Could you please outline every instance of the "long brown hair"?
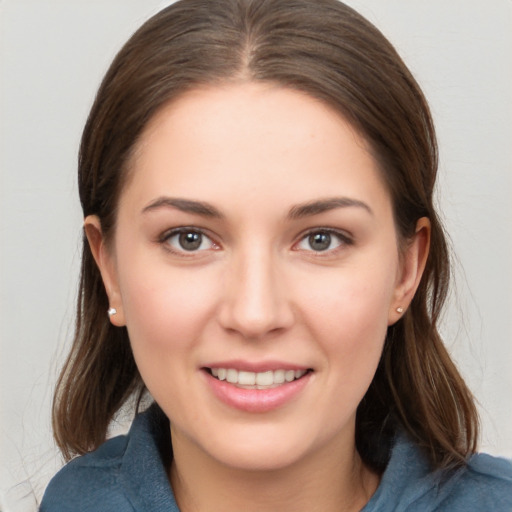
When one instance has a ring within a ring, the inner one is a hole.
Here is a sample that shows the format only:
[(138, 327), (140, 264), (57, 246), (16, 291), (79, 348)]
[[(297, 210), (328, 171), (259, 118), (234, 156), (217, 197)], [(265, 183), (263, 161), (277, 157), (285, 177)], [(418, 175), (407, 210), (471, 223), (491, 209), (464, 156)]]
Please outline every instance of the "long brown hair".
[[(391, 194), (398, 233), (403, 242), (413, 234), (418, 218), (429, 217), (432, 226), (430, 255), (418, 290), (404, 318), (389, 328), (382, 357), (373, 382), (357, 410), (356, 444), (365, 462), (380, 471), (386, 464), (389, 441), (400, 424), (424, 450), (435, 468), (462, 464), (476, 448), (478, 425), (476, 411), (471, 395), (447, 353), (436, 327), (447, 292), (450, 273), (446, 240), (432, 201), (437, 169), (436, 139), (430, 112), (422, 91), (392, 46), (375, 27), (350, 8), (336, 0), (181, 0), (158, 13), (137, 31), (118, 54), (102, 82), (83, 133), (79, 159), (79, 191), (84, 215), (97, 214), (107, 239), (112, 236), (116, 221), (116, 207), (128, 172), (130, 157), (146, 124), (162, 106), (193, 87), (239, 80), (272, 82), (304, 92), (328, 104), (346, 118), (369, 142)], [(56, 441), (66, 458), (92, 450), (104, 441), (109, 422), (128, 399), (145, 389), (134, 361), (126, 329), (113, 327), (107, 317), (108, 299), (98, 270), (84, 236), (75, 338), (71, 352), (59, 379), (54, 401), (53, 424)]]

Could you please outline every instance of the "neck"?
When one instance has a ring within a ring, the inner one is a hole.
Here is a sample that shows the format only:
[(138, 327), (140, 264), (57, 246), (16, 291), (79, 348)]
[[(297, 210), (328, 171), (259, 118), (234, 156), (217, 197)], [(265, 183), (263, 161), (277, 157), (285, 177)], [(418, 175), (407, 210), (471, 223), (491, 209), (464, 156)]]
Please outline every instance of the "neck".
[(285, 468), (264, 471), (239, 469), (224, 465), (201, 452), (197, 446), (173, 435), (173, 447), (174, 457), (170, 472), (170, 480), (181, 512), (230, 512), (234, 511), (255, 512), (275, 511), (284, 512), (303, 512), (317, 510), (324, 512), (346, 512), (359, 511), (365, 505), (377, 488), (380, 478), (367, 468), (361, 460), (353, 443), (334, 451), (331, 446), (325, 448), (325, 453), (316, 453)]

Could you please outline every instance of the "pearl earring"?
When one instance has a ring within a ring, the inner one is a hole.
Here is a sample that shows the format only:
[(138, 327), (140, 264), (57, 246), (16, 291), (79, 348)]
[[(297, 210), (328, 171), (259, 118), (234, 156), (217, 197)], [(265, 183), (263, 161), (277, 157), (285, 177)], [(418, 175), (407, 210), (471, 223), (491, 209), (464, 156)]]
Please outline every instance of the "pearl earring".
[(397, 307), (396, 310), (399, 314), (402, 314), (404, 310), (403, 307), (399, 306), (401, 307)]
[(109, 317), (111, 317), (117, 313), (117, 310), (114, 308), (109, 308), (107, 312)]

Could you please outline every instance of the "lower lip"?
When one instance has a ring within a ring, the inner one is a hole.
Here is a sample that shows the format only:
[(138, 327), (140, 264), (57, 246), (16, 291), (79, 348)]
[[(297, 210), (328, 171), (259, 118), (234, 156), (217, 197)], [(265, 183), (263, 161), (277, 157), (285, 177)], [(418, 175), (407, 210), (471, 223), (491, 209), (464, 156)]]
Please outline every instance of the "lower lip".
[(294, 381), (285, 383), (276, 387), (267, 389), (248, 389), (240, 388), (226, 381), (221, 381), (205, 371), (208, 384), (217, 398), (230, 407), (246, 412), (257, 413), (262, 413), (271, 411), (280, 408), (294, 399), (305, 387), (309, 381), (311, 376), (311, 372), (306, 373), (304, 376)]

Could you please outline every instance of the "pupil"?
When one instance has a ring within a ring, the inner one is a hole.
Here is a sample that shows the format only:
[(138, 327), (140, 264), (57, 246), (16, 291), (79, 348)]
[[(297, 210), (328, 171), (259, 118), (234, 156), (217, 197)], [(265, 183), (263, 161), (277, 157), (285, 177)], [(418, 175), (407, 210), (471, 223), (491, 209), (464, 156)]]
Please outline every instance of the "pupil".
[(201, 245), (202, 241), (202, 236), (200, 233), (190, 232), (185, 233), (181, 233), (179, 237), (179, 241), (180, 245), (184, 250), (191, 251), (198, 249)]
[(309, 236), (309, 242), (311, 247), (316, 251), (323, 251), (328, 249), (331, 243), (331, 235), (328, 233), (316, 233)]

